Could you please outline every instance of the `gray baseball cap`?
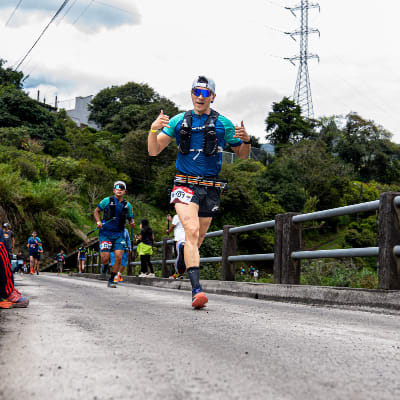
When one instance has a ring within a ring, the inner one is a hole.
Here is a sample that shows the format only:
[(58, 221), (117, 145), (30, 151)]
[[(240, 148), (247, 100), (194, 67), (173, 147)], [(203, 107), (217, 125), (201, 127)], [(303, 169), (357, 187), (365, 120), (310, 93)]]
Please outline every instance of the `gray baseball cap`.
[(203, 76), (205, 75), (200, 75), (195, 78), (192, 84), (192, 89), (196, 87), (202, 87), (210, 89), (214, 94), (215, 92), (215, 83), (213, 79)]
[(114, 189), (119, 188), (125, 190), (126, 190), (126, 186), (125, 182), (120, 180), (121, 181), (118, 181), (114, 182)]

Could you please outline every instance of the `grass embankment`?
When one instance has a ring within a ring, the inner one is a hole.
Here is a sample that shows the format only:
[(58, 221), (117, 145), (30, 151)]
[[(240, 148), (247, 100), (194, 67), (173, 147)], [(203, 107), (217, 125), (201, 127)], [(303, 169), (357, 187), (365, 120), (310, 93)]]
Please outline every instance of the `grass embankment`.
[[(301, 260), (301, 274), (300, 283), (304, 285), (327, 286), (375, 289), (378, 287), (378, 279), (376, 267), (376, 257), (363, 258), (358, 257), (354, 258), (332, 258), (309, 260)], [(344, 229), (336, 233), (330, 233), (322, 235), (319, 239), (305, 240), (304, 248), (311, 250), (327, 250), (343, 248), (344, 241), (348, 230)], [(273, 275), (260, 270), (260, 277), (256, 282), (263, 283), (273, 283)], [(256, 281), (247, 274), (243, 276), (237, 273), (235, 278), (239, 281), (250, 282)], [(237, 271), (239, 271), (241, 266), (237, 265)]]

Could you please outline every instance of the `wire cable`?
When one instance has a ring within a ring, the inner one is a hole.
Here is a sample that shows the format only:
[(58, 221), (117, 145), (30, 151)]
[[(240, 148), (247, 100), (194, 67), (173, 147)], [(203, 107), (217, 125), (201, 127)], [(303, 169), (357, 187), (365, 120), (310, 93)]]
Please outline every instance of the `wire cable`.
[(93, 4), (94, 0), (90, 0), (90, 2), (88, 4), (78, 17), (72, 24), (73, 25), (75, 25), (78, 21), (86, 12), (90, 7)]
[(108, 7), (121, 11), (126, 13), (131, 14), (131, 12), (127, 10), (120, 7), (114, 6), (103, 2), (98, 0), (93, 0), (95, 3)]
[(276, 28), (272, 27), (268, 25), (264, 25), (265, 27), (266, 28), (271, 30), (274, 31), (284, 34), (288, 34), (288, 32), (285, 32)]
[(22, 59), (15, 68), (16, 71), (22, 64), (33, 49), (39, 41), (49, 27), (54, 21), (70, 0), (64, 0), (62, 4), (59, 8), (56, 13), (52, 18), (45, 28), (43, 30), (36, 41), (35, 42)]
[(19, 0), (18, 4), (16, 6), (12, 12), (5, 25), (6, 26), (7, 26), (13, 17), (15, 13), (20, 6), (23, 0)]
[(70, 11), (73, 7), (76, 4), (77, 0), (74, 0), (72, 3), (65, 12), (62, 17), (58, 20), (57, 25), (58, 26)]
[(271, 4), (275, 6), (280, 8), (284, 8), (284, 6), (269, 0), (265, 0), (266, 2)]

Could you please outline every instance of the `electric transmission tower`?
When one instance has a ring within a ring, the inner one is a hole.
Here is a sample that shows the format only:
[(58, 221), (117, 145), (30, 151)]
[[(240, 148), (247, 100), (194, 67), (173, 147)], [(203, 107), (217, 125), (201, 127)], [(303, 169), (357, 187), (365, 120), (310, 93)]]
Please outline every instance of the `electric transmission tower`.
[(296, 83), (293, 98), (296, 103), (301, 107), (303, 114), (312, 119), (314, 115), (308, 67), (308, 59), (317, 58), (319, 62), (319, 56), (316, 54), (309, 54), (308, 49), (308, 37), (310, 34), (317, 33), (320, 35), (319, 29), (309, 28), (308, 23), (308, 13), (309, 9), (316, 8), (320, 9), (319, 3), (310, 3), (309, 0), (301, 0), (301, 4), (294, 7), (284, 7), (289, 10), (296, 17), (295, 11), (300, 10), (301, 14), (300, 29), (293, 32), (284, 32), (296, 41), (295, 37), (300, 35), (300, 50), (299, 55), (288, 58), (285, 58), (295, 65), (294, 61), (299, 61), (299, 65)]

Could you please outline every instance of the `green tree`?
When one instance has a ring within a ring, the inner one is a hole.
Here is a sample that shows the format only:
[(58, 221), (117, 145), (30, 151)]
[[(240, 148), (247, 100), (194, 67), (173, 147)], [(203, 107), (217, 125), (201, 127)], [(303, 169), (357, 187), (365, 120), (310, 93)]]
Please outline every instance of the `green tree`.
[(62, 127), (56, 125), (56, 116), (43, 107), (36, 101), (30, 98), (26, 93), (12, 85), (0, 86), (0, 127), (26, 127), (29, 135), (32, 138), (43, 140), (46, 145), (56, 138), (64, 136), (65, 132)]
[(303, 140), (302, 142), (287, 148), (282, 151), (280, 156), (275, 159), (273, 163), (269, 165), (258, 181), (259, 189), (275, 195), (281, 205), (288, 211), (294, 211), (301, 212), (308, 197), (316, 197), (318, 200), (318, 209), (327, 209), (336, 207), (341, 205), (343, 193), (348, 184), (351, 169), (328, 153), (325, 145), (322, 141), (308, 140)]
[(302, 117), (300, 106), (293, 101), (286, 97), (285, 97), (279, 102), (274, 102), (271, 111), (266, 120), (266, 139), (277, 147), (278, 151), (280, 146), (296, 143), (303, 139), (313, 137), (313, 129), (314, 123)]
[(156, 91), (146, 84), (139, 84), (134, 82), (130, 82), (121, 86), (115, 86), (101, 90), (92, 100), (89, 106), (91, 111), (90, 115), (90, 119), (101, 125), (105, 129), (114, 132), (126, 134), (131, 131), (147, 129), (158, 115), (163, 108), (165, 114), (172, 116), (180, 112), (173, 102), (159, 95)]
[(353, 166), (358, 178), (364, 181), (375, 179), (387, 183), (394, 179), (398, 179), (399, 175), (398, 171), (400, 154), (399, 147), (390, 142), (391, 134), (382, 127), (370, 120), (366, 120), (355, 113), (349, 113), (346, 117), (346, 124), (342, 132), (341, 137), (336, 146), (336, 150), (340, 158)]
[(316, 129), (317, 133), (316, 134), (317, 138), (325, 143), (327, 147), (327, 149), (330, 153), (334, 153), (337, 144), (341, 138), (342, 133), (338, 125), (340, 125), (340, 120), (344, 118), (338, 116), (332, 116), (328, 117), (321, 117), (316, 123)]
[[(224, 164), (222, 168), (220, 176), (228, 181), (229, 185), (228, 189), (221, 199), (220, 211), (213, 220), (211, 230), (218, 230), (224, 225), (234, 225), (239, 226), (274, 219), (275, 215), (284, 211), (275, 197), (268, 193), (260, 192), (257, 187), (257, 177), (265, 171), (266, 167), (259, 162), (249, 159), (247, 160), (238, 160), (231, 164)], [(244, 254), (273, 252), (273, 231), (269, 230), (262, 230), (240, 234), (238, 242), (239, 253)]]
[(11, 85), (18, 89), (22, 89), (24, 76), (22, 72), (20, 72), (16, 71), (11, 68), (5, 68), (4, 65), (6, 64), (6, 60), (0, 58), (0, 86), (4, 86)]

